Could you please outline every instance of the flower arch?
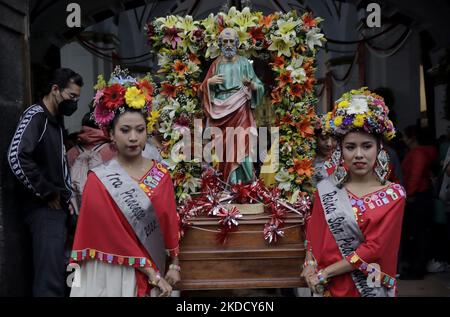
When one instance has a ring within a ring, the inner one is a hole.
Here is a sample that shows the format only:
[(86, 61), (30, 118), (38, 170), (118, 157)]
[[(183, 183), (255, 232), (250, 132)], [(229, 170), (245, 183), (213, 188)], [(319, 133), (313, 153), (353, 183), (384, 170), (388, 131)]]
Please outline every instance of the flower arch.
[[(295, 202), (299, 194), (312, 192), (311, 182), (315, 145), (314, 132), (315, 116), (314, 105), (317, 101), (314, 92), (314, 66), (317, 49), (325, 40), (318, 25), (323, 20), (307, 12), (299, 15), (295, 10), (284, 14), (279, 12), (265, 16), (260, 12), (253, 12), (247, 7), (240, 11), (233, 7), (226, 13), (211, 14), (205, 19), (196, 22), (191, 16), (170, 16), (158, 18), (147, 25), (147, 35), (152, 51), (158, 54), (158, 71), (163, 77), (158, 93), (154, 100), (153, 122), (160, 121), (159, 129), (164, 138), (162, 155), (166, 159), (182, 136), (183, 129), (193, 129), (193, 119), (203, 117), (200, 101), (197, 97), (197, 91), (201, 81), (205, 63), (219, 55), (220, 51), (216, 40), (221, 31), (227, 27), (234, 28), (238, 33), (240, 41), (239, 53), (247, 57), (260, 59), (270, 64), (274, 75), (274, 88), (270, 93), (271, 103), (276, 117), (274, 123), (280, 130), (280, 148), (279, 163), (275, 179), (283, 197)], [(187, 161), (181, 156), (170, 161), (178, 202), (185, 200), (201, 186), (201, 161)]]

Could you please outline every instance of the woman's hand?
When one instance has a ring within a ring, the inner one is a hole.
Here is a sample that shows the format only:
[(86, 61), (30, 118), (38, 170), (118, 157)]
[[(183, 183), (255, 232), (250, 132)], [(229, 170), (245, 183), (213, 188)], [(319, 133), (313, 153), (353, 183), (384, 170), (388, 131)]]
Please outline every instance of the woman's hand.
[(159, 296), (160, 297), (168, 297), (171, 295), (172, 291), (172, 287), (164, 278), (160, 278), (156, 286), (160, 289), (161, 293)]
[(181, 280), (180, 272), (174, 269), (169, 269), (166, 274), (165, 279), (171, 286), (175, 286), (174, 285)]
[(305, 279), (307, 283), (308, 286), (313, 293), (318, 294), (322, 294), (324, 289), (323, 285), (321, 285), (316, 273), (312, 273), (312, 274), (306, 276)]
[(307, 265), (309, 266), (305, 266), (301, 274), (301, 277), (307, 278), (305, 277), (309, 276), (313, 274), (316, 274), (316, 268), (315, 266)]

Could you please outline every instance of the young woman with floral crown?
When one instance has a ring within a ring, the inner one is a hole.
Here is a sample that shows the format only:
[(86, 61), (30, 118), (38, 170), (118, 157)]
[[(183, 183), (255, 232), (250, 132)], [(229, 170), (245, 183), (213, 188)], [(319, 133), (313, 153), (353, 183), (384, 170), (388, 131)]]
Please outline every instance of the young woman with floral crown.
[(340, 142), (333, 155), (338, 164), (332, 175), (319, 183), (315, 196), (313, 210), (307, 221), (306, 241), (307, 253), (302, 274), (310, 288), (316, 296), (396, 296), (396, 281), (397, 259), (405, 201), (405, 191), (400, 185), (385, 181), (389, 171), (389, 158), (383, 147), (383, 138), (388, 140), (394, 138), (395, 130), (387, 115), (389, 111), (381, 97), (363, 88), (345, 93), (335, 104), (330, 120), (331, 129)]
[[(149, 78), (137, 79), (131, 77), (126, 73), (117, 68), (108, 84), (100, 77), (95, 98), (95, 120), (100, 126), (109, 128), (111, 138), (117, 149), (117, 158), (95, 168), (89, 173), (83, 194), (81, 207), (74, 242), (71, 260), (80, 264), (81, 269), (75, 271), (71, 293), (73, 297), (84, 296), (149, 296), (153, 288), (152, 295), (170, 296), (173, 285), (180, 280), (180, 269), (178, 262), (179, 223), (171, 177), (165, 166), (155, 161), (144, 158), (141, 154), (147, 139), (147, 130), (154, 128), (147, 125), (146, 120), (151, 110), (152, 92), (152, 85)], [(166, 259), (168, 252), (171, 257), (171, 263), (166, 270)]]

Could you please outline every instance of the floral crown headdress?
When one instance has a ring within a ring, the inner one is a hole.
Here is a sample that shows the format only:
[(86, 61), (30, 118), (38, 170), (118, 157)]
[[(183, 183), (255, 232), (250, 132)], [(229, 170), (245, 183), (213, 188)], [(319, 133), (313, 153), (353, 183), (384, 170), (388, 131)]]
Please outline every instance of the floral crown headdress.
[(389, 110), (382, 97), (368, 90), (366, 86), (356, 90), (352, 90), (343, 94), (335, 103), (334, 108), (331, 114), (330, 123), (332, 133), (337, 136), (343, 136), (352, 131), (364, 131), (371, 134), (377, 134), (382, 136), (387, 140), (391, 140), (395, 135), (395, 129), (392, 122), (388, 117)]
[(147, 117), (147, 129), (148, 133), (152, 132), (158, 116), (158, 111), (152, 111), (152, 106), (154, 91), (154, 86), (150, 74), (142, 78), (135, 78), (129, 75), (128, 69), (122, 70), (118, 65), (112, 74), (108, 84), (104, 79), (103, 75), (99, 75), (97, 83), (94, 87), (96, 91), (93, 103), (94, 108), (93, 117), (98, 126), (105, 129), (113, 121), (116, 115), (124, 112), (127, 108), (139, 110)]

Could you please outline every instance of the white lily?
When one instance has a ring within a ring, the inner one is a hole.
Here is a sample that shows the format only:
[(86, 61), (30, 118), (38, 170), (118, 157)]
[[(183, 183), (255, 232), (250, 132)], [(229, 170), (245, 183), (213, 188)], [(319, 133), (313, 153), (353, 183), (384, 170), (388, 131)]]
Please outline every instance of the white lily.
[(257, 24), (258, 18), (251, 13), (249, 8), (247, 7), (245, 8), (244, 8), (240, 14), (237, 14), (234, 18), (230, 18), (232, 22), (239, 27), (240, 31), (245, 32), (246, 32), (248, 28), (252, 27), (257, 26)]
[(286, 21), (282, 19), (277, 20), (277, 22), (278, 30), (274, 33), (277, 35), (284, 37), (284, 36), (289, 37), (296, 34), (295, 31), (295, 27), (299, 25), (300, 21), (299, 20), (295, 21), (294, 22), (292, 18), (287, 21)]
[(215, 17), (213, 13), (211, 13), (207, 18), (200, 21), (200, 23), (208, 32), (215, 33), (216, 28), (217, 30), (217, 25)]
[(301, 55), (300, 57), (292, 59), (289, 65), (286, 69), (290, 71), (291, 71), (291, 76), (293, 79), (294, 83), (303, 83), (306, 78), (306, 74), (305, 70), (301, 67), (303, 63), (304, 58)]
[(196, 108), (196, 104), (191, 100), (189, 100), (183, 107), (183, 108), (187, 113), (191, 113), (195, 112)]
[(187, 15), (183, 19), (182, 16), (176, 24), (176, 27), (182, 30), (185, 35), (194, 30), (197, 29), (198, 23), (198, 22), (193, 20), (192, 16)]
[(308, 31), (306, 35), (306, 43), (311, 50), (313, 50), (315, 45), (319, 46), (322, 46), (322, 40), (320, 39), (324, 38), (324, 34), (320, 33), (320, 29), (315, 27)]
[(288, 57), (292, 56), (291, 55), (291, 47), (295, 44), (291, 42), (288, 38), (284, 37), (280, 37), (273, 35), (271, 35), (271, 39), (272, 43), (269, 47), (268, 49), (272, 51), (277, 51), (277, 55), (279, 56), (284, 55)]
[(195, 193), (198, 187), (199, 189), (201, 184), (201, 183), (199, 178), (196, 178), (189, 174), (185, 175), (187, 176), (184, 183), (183, 184), (183, 188), (189, 192), (190, 193)]
[(171, 16), (163, 17), (156, 19), (156, 22), (160, 24), (162, 27), (171, 28), (175, 27), (178, 21), (177, 17), (173, 15), (169, 15)]

